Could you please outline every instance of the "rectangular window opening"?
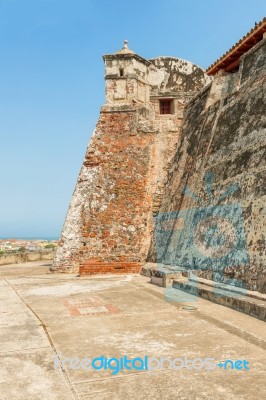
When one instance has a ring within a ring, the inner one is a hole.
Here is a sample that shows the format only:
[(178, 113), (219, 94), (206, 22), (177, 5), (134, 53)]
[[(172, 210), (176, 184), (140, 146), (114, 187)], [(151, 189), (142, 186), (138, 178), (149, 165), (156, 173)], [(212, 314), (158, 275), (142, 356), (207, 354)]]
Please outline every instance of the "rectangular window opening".
[(173, 100), (171, 99), (164, 99), (159, 101), (160, 103), (160, 114), (173, 114)]

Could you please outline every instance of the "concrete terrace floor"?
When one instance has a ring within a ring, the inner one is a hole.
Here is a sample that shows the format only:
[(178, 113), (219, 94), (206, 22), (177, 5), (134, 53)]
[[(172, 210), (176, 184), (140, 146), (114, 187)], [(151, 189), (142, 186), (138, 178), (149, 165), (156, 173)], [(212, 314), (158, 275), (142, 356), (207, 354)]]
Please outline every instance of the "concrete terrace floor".
[[(249, 399), (266, 398), (266, 340), (265, 323), (235, 311), (201, 299), (187, 303), (165, 301), (164, 289), (151, 285), (149, 279), (138, 275), (79, 277), (75, 275), (49, 274), (49, 265), (44, 262), (0, 266), (0, 400), (36, 400), (40, 399), (59, 400), (78, 399), (82, 400), (143, 399), (161, 400), (166, 399), (211, 399)], [(119, 358), (126, 355), (130, 358), (147, 356), (177, 358), (186, 356), (190, 359), (212, 357), (218, 361), (245, 359), (249, 362), (250, 370), (225, 370), (218, 367), (211, 371), (183, 369), (179, 370), (123, 371), (113, 376), (110, 370), (74, 370), (69, 368), (65, 371), (54, 368), (54, 359), (56, 352), (65, 357), (93, 358), (101, 355)], [(194, 311), (183, 309), (185, 305), (197, 307)]]

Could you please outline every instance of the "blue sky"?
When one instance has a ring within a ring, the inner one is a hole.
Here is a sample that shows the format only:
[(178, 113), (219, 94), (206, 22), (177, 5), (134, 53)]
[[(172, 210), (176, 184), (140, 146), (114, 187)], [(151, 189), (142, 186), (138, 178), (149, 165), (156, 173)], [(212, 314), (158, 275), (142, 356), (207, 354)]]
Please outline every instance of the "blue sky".
[(234, 44), (265, 15), (265, 0), (223, 0), (219, 1), (203, 0), (163, 0), (130, 1), (114, 0), (0, 0), (0, 167), (1, 196), (0, 201), (0, 237), (57, 237), (60, 233), (87, 144), (98, 118), (100, 106), (104, 103), (104, 72), (102, 55), (121, 49), (124, 39), (129, 39), (129, 47), (145, 58), (164, 56), (174, 56), (186, 59), (206, 68)]

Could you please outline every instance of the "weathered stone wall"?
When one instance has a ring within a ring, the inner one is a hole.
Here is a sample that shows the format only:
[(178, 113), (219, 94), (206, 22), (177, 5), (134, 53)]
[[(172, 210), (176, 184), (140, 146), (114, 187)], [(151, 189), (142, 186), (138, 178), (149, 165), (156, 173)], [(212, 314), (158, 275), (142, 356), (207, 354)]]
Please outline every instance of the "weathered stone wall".
[[(159, 228), (153, 239), (148, 260), (174, 264), (183, 264), (189, 268), (202, 270), (201, 275), (209, 278), (242, 286), (248, 289), (266, 292), (265, 238), (266, 214), (266, 176), (265, 172), (266, 154), (265, 146), (266, 140), (266, 73), (265, 39), (242, 56), (239, 71), (234, 73), (220, 75), (188, 104), (185, 110), (184, 123), (179, 145), (169, 170), (166, 187), (157, 223)], [(226, 239), (221, 252), (211, 242), (216, 236), (215, 230), (208, 243), (205, 239), (208, 225), (214, 217)], [(184, 192), (188, 186), (200, 198)]]
[(150, 92), (151, 98), (161, 96), (165, 97), (169, 96), (171, 98), (178, 98), (181, 100), (188, 100), (196, 93), (202, 89), (203, 85), (211, 81), (211, 78), (206, 75), (203, 69), (188, 61), (172, 57), (157, 57), (159, 58), (150, 59), (151, 65), (149, 69), (149, 74)]
[[(100, 260), (121, 261), (139, 261), (143, 258), (146, 249), (144, 237), (148, 237), (149, 222), (146, 215), (150, 212), (151, 202), (149, 198), (148, 183), (151, 172), (151, 160), (153, 140), (153, 132), (138, 132), (137, 121), (140, 112), (133, 109), (116, 113), (103, 109), (95, 133), (87, 152), (74, 197), (74, 204), (70, 206), (75, 209), (77, 204), (79, 210), (75, 210), (77, 221), (73, 224), (73, 215), (70, 208), (69, 217), (69, 230), (70, 236), (73, 225), (77, 226), (79, 235), (75, 253), (72, 246), (68, 249), (71, 258), (78, 266), (83, 256), (89, 259), (96, 258)], [(80, 183), (83, 188), (80, 192)]]
[[(100, 116), (96, 129), (88, 147), (65, 222), (59, 246), (55, 257), (53, 270), (66, 271), (78, 271), (79, 266), (87, 262), (92, 268), (91, 261), (128, 262), (142, 262), (146, 260), (153, 231), (153, 214), (157, 213), (160, 206), (168, 170), (172, 160), (179, 137), (185, 102), (189, 99), (210, 80), (200, 68), (182, 60), (169, 59), (146, 61), (133, 53), (104, 56), (106, 80), (106, 104), (102, 107)], [(170, 115), (159, 115), (159, 97), (165, 97), (163, 89), (156, 93), (153, 87), (154, 80), (163, 87), (166, 81), (166, 91), (171, 90), (172, 82), (175, 82), (172, 93), (175, 103), (174, 113)], [(191, 75), (199, 77), (194, 85)], [(150, 89), (154, 96), (150, 98)], [(123, 76), (119, 75), (123, 68)]]
[[(153, 196), (153, 216), (157, 213), (161, 204), (162, 197), (166, 183), (168, 172), (178, 143), (182, 125), (185, 104), (201, 89), (211, 80), (201, 68), (185, 60), (168, 57), (161, 57), (149, 60), (151, 64), (148, 78), (150, 86), (150, 103), (153, 109), (152, 119), (157, 129), (157, 135), (155, 139), (155, 149), (153, 165), (156, 182), (156, 187)], [(173, 114), (160, 115), (159, 100), (163, 98), (167, 98), (173, 100)]]

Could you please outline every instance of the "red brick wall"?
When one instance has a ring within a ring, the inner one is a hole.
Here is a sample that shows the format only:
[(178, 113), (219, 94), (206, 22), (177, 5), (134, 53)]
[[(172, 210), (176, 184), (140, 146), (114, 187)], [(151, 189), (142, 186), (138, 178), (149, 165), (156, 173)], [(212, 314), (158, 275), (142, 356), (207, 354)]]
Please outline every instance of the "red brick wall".
[[(143, 235), (147, 234), (147, 219), (151, 209), (151, 203), (148, 199), (150, 195), (147, 190), (147, 183), (150, 173), (150, 162), (153, 145), (153, 134), (142, 134), (137, 131), (136, 120), (136, 112), (116, 113), (103, 112), (100, 117), (92, 145), (87, 152), (84, 163), (87, 169), (97, 165), (101, 167), (98, 177), (97, 191), (88, 193), (82, 216), (82, 235), (84, 244), (81, 250), (85, 258), (96, 257), (103, 260), (129, 261), (141, 261), (145, 255), (145, 251), (142, 247), (143, 243)], [(99, 207), (91, 205), (98, 201)], [(93, 154), (91, 149), (93, 146)]]

